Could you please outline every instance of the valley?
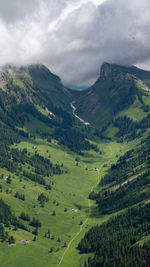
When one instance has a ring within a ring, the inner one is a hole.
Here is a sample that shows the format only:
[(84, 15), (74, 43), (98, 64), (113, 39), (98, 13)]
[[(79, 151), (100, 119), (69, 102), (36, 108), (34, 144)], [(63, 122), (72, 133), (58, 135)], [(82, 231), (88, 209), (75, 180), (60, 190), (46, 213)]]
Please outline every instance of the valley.
[[(139, 266), (143, 267), (144, 255), (150, 240), (150, 227), (147, 215), (149, 210), (150, 190), (149, 158), (150, 122), (150, 92), (136, 85), (133, 79), (142, 80), (149, 89), (150, 73), (132, 67), (128, 68), (105, 63), (102, 68), (100, 76), (93, 87), (82, 92), (75, 92), (64, 88), (59, 78), (42, 65), (35, 65), (19, 69), (9, 66), (2, 75), (3, 77), (0, 92), (0, 198), (0, 267), (14, 267), (18, 266), (27, 267), (61, 267), (100, 266), (110, 266), (119, 259), (122, 263), (121, 267), (132, 260), (132, 267), (138, 266), (136, 260), (133, 256), (136, 250)], [(120, 247), (117, 256), (112, 248), (116, 246), (117, 241)], [(124, 234), (119, 225), (124, 221)], [(133, 229), (123, 218), (127, 216)], [(119, 239), (118, 235), (122, 235), (123, 244)], [(103, 228), (107, 239), (103, 237)], [(138, 223), (138, 234), (135, 228)], [(134, 222), (134, 213), (137, 215)], [(112, 256), (108, 253), (113, 250)], [(141, 218), (145, 219), (145, 225)], [(98, 238), (94, 237), (97, 232)], [(108, 254), (104, 253), (106, 248)]]
[[(61, 147), (53, 142), (50, 145), (42, 142), (42, 140), (37, 140), (34, 144), (24, 142), (19, 144), (18, 148), (21, 149), (27, 148), (30, 153), (33, 153), (33, 146), (36, 145), (39, 153), (46, 158), (50, 154), (53, 162), (61, 162), (68, 171), (68, 173), (53, 178), (54, 183), (53, 188), (50, 193), (37, 184), (34, 186), (33, 182), (23, 181), (20, 182), (17, 177), (14, 179), (9, 187), (9, 194), (4, 194), (7, 188), (6, 181), (1, 182), (4, 192), (0, 194), (6, 202), (12, 206), (12, 210), (15, 211), (15, 214), (19, 215), (22, 210), (32, 216), (37, 216), (42, 224), (36, 241), (34, 243), (32, 234), (23, 231), (15, 232), (11, 230), (16, 242), (16, 246), (9, 247), (9, 259), (11, 263), (7, 263), (7, 259), (4, 259), (8, 249), (7, 245), (1, 245), (0, 256), (3, 260), (2, 262), (9, 266), (14, 266), (19, 265), (21, 259), (25, 258), (25, 262), (22, 266), (43, 266), (43, 262), (48, 262), (46, 266), (51, 266), (52, 261), (54, 266), (78, 266), (79, 261), (84, 262), (84, 256), (82, 260), (76, 248), (79, 241), (90, 227), (105, 220), (105, 215), (100, 218), (92, 218), (94, 210), (96, 209), (94, 201), (88, 200), (88, 195), (98, 183), (99, 176), (98, 172), (85, 170), (86, 168), (90, 169), (96, 167), (100, 168), (100, 176), (104, 173), (111, 163), (115, 161), (115, 156), (119, 149), (119, 146), (112, 144), (107, 145), (103, 144), (104, 155), (100, 156), (90, 151), (91, 154), (80, 158), (78, 166), (76, 166), (75, 155), (62, 151)], [(45, 204), (45, 207), (40, 207), (36, 197), (42, 192), (49, 196), (49, 202)], [(14, 191), (24, 192), (26, 199), (22, 205), (19, 200), (15, 199), (14, 198), (12, 203), (12, 197)], [(47, 229), (50, 229), (51, 234), (51, 238), (44, 238), (44, 235)], [(107, 158), (110, 162), (106, 168), (101, 168)], [(29, 240), (29, 244), (25, 245), (21, 244), (21, 240)], [(37, 253), (38, 250), (38, 255), (31, 259), (32, 253)], [(113, 159), (110, 150), (111, 146), (113, 150)], [(77, 212), (72, 212), (72, 208), (77, 209)], [(57, 215), (52, 216), (53, 209)], [(14, 253), (17, 253), (15, 262), (14, 259)], [(30, 255), (31, 250), (31, 256), (26, 258), (25, 254)], [(86, 164), (86, 161), (89, 161), (89, 156), (91, 163)], [(48, 253), (51, 248), (53, 249), (52, 253)], [(62, 260), (61, 265), (59, 265), (59, 260)], [(61, 242), (57, 242), (58, 238), (60, 238)], [(63, 247), (65, 242), (67, 247)], [(8, 172), (4, 175), (10, 175)]]

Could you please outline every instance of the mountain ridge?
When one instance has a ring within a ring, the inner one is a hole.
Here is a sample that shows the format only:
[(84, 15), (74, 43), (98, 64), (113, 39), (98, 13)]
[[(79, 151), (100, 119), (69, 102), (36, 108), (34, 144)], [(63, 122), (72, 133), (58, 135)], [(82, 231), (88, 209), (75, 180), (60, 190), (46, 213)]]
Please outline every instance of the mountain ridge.
[[(47, 267), (62, 265), (66, 267), (93, 266), (116, 266), (121, 267), (127, 265), (144, 267), (146, 249), (150, 243), (150, 227), (149, 218), (150, 210), (149, 199), (150, 177), (149, 173), (150, 107), (149, 73), (133, 67), (126, 67), (105, 63), (102, 70), (101, 75), (94, 85), (85, 91), (80, 92), (72, 91), (62, 85), (60, 78), (53, 74), (44, 66), (34, 65), (24, 68), (3, 72), (4, 78), (0, 92), (0, 238), (1, 245), (0, 256), (0, 266), (15, 267), (21, 263), (23, 267), (43, 266), (45, 258)], [(85, 125), (78, 120), (83, 117), (86, 121), (90, 121), (91, 125)], [(5, 257), (9, 251), (9, 257)], [(81, 115), (75, 117), (76, 113)]]
[[(121, 74), (120, 79), (125, 78), (125, 80), (130, 80), (128, 81), (135, 79), (141, 78), (141, 77), (145, 79), (150, 77), (150, 71), (144, 70), (137, 67), (133, 65), (129, 66), (114, 64), (109, 63), (105, 62), (104, 62), (101, 67), (100, 72), (100, 77), (98, 78), (103, 79), (107, 78), (114, 79), (114, 77), (117, 81), (117, 77), (119, 81), (119, 73)], [(126, 76), (121, 76), (124, 74)], [(117, 76), (118, 74), (118, 78)]]
[(136, 98), (144, 105), (145, 102), (143, 100), (146, 94), (149, 90), (150, 72), (141, 70), (135, 67), (127, 67), (106, 63), (104, 63), (101, 68), (100, 76), (94, 84), (89, 88), (78, 94), (76, 98), (76, 113), (84, 119), (90, 122), (93, 126), (102, 130), (103, 128), (107, 126), (106, 124), (111, 122), (120, 111), (126, 110), (132, 106)]

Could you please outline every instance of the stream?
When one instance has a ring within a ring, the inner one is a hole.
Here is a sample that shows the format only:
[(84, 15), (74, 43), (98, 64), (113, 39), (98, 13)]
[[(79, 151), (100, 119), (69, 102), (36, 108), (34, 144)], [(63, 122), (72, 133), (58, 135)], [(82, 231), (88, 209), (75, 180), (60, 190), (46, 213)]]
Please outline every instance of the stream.
[(76, 101), (72, 101), (70, 104), (70, 105), (72, 109), (72, 114), (82, 123), (87, 126), (91, 125), (90, 124), (90, 123), (85, 121), (76, 114), (75, 112), (77, 108), (74, 106), (75, 102)]

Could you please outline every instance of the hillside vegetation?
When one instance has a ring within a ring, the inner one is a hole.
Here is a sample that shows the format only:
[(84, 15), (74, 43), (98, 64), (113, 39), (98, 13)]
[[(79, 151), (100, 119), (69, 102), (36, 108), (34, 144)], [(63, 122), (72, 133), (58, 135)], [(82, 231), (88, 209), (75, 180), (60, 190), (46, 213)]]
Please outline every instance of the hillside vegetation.
[(137, 68), (133, 67), (126, 67), (104, 63), (101, 68), (100, 76), (99, 77), (93, 86), (76, 96), (76, 100), (77, 112), (79, 115), (87, 120), (100, 131), (104, 132), (109, 125), (114, 121), (115, 117), (127, 115), (130, 119), (134, 119), (134, 114), (138, 114), (139, 118), (142, 119), (148, 115), (150, 111), (149, 108), (150, 103), (149, 100), (150, 89), (149, 88), (150, 76), (150, 72), (141, 70)]
[[(18, 68), (14, 66), (5, 66), (0, 74), (0, 230), (0, 267), (14, 267), (18, 266), (27, 267), (46, 267), (115, 266), (119, 267), (132, 266), (144, 266), (146, 251), (149, 245), (150, 235), (149, 215), (150, 185), (150, 146), (150, 110), (149, 73), (133, 67), (123, 67), (105, 63), (101, 70), (100, 77), (91, 88), (79, 93), (64, 88), (59, 77), (51, 73), (46, 67), (39, 65)], [(82, 118), (92, 125), (84, 125), (75, 115), (76, 113)], [(74, 115), (71, 106), (72, 101), (77, 108)]]

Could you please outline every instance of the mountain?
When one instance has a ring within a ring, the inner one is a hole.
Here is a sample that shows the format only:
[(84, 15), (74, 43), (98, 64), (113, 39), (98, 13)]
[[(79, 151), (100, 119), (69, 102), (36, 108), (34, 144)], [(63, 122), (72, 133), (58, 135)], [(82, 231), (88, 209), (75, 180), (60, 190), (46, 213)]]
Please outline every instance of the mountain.
[(88, 89), (82, 92), (76, 99), (76, 113), (84, 119), (88, 121), (95, 127), (100, 130), (107, 127), (117, 117), (121, 114), (128, 115), (128, 109), (130, 113), (131, 108), (132, 109), (131, 120), (134, 116), (134, 111), (138, 111), (139, 115), (139, 119), (145, 117), (143, 110), (146, 110), (146, 106), (148, 101), (149, 101), (146, 96), (149, 90), (150, 78), (150, 72), (141, 70), (133, 66), (127, 67), (105, 63), (101, 67), (100, 75), (95, 84)]
[[(27, 118), (32, 115), (37, 118), (41, 120), (45, 118), (50, 121), (54, 121), (55, 115), (57, 118), (57, 114), (55, 114), (55, 102), (58, 107), (62, 109), (67, 110), (69, 106), (69, 95), (64, 89), (59, 78), (51, 73), (48, 69), (43, 66), (36, 66), (31, 66), (24, 68), (18, 68), (14, 66), (6, 66), (1, 69), (0, 78), (0, 84), (1, 88), (0, 93), (0, 101), (1, 107), (0, 114), (0, 118), (3, 123), (13, 128), (17, 126), (23, 126)], [(62, 96), (59, 99), (58, 95)]]
[(94, 253), (95, 257), (89, 257), (88, 264), (83, 266), (117, 266), (145, 266), (145, 262), (146, 252), (150, 244), (150, 220), (149, 222), (150, 202), (150, 134), (141, 140), (141, 142), (132, 149), (126, 152), (125, 155), (119, 158), (116, 164), (113, 164), (105, 176), (104, 175), (99, 185), (99, 191), (92, 191), (89, 196), (90, 199), (95, 200), (98, 206), (99, 213), (103, 215), (114, 214), (107, 222), (99, 226), (95, 226), (89, 230), (79, 244), (78, 247), (81, 253)]
[[(95, 200), (100, 214), (103, 216), (113, 214), (107, 222), (93, 227), (88, 231), (78, 245), (79, 252), (88, 255), (94, 252), (94, 256), (90, 256), (83, 266), (106, 266), (145, 266), (146, 252), (150, 244), (150, 232), (149, 215), (150, 207), (149, 203), (150, 195), (149, 185), (150, 187), (150, 137), (149, 133), (150, 123), (150, 89), (149, 84), (150, 72), (144, 71), (134, 67), (124, 67), (105, 63), (102, 67), (100, 76), (96, 83), (81, 96), (84, 105), (85, 101), (90, 104), (96, 100), (94, 110), (92, 115), (92, 105), (84, 111), (88, 115), (88, 119), (91, 123), (93, 117), (93, 124), (101, 128), (101, 122), (103, 127), (101, 131), (104, 137), (110, 137), (110, 140), (116, 140), (126, 145), (131, 142), (134, 142), (134, 146), (130, 149), (113, 164), (102, 178), (99, 184), (99, 188), (95, 188), (89, 195), (89, 199)], [(78, 105), (77, 112), (80, 112), (83, 107), (81, 103), (81, 99), (77, 100)]]
[[(62, 84), (60, 78), (50, 72), (45, 66), (39, 65), (31, 66), (19, 68), (12, 66), (6, 66), (1, 70), (0, 79), (1, 90), (0, 91), (0, 127), (3, 128), (9, 127), (14, 133), (23, 136), (35, 136), (35, 133), (44, 138), (50, 138), (54, 137), (61, 143), (73, 150), (87, 149), (93, 146), (85, 140), (86, 135), (79, 130), (79, 126), (77, 130), (70, 103), (73, 99), (70, 93)], [(30, 126), (34, 124), (34, 128)]]
[(12, 95), (17, 98), (17, 102), (25, 101), (29, 103), (39, 103), (43, 101), (46, 105), (54, 105), (56, 102), (58, 106), (64, 107), (68, 110), (69, 94), (64, 88), (61, 82), (60, 78), (50, 72), (45, 66), (41, 65), (36, 65), (32, 66), (32, 65), (25, 67), (16, 67), (11, 65), (7, 65), (2, 67), (0, 73), (0, 86), (3, 91)]
[(60, 78), (52, 73), (44, 65), (34, 65), (19, 67), (8, 65), (0, 68), (0, 247), (0, 267), (14, 267), (22, 265), (24, 267), (60, 266), (64, 267), (97, 266), (121, 266), (144, 267), (146, 251), (150, 245), (150, 207), (149, 203), (150, 199), (150, 163), (149, 159), (150, 145), (150, 72), (144, 71), (134, 67), (127, 67), (104, 63), (98, 79), (92, 87), (81, 92), (75, 91), (64, 87)]

